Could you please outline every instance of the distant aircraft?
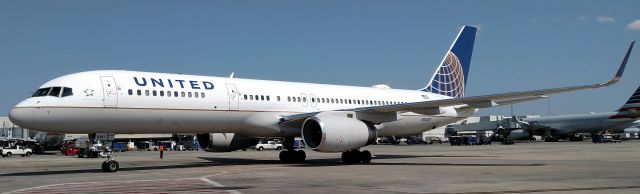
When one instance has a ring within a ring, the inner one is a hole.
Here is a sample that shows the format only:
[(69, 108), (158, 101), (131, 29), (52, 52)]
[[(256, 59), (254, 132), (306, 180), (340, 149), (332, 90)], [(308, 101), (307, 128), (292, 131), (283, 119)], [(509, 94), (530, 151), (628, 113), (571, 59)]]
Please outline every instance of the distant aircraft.
[[(528, 126), (525, 130), (515, 130), (510, 133), (510, 137), (515, 138), (529, 137), (535, 135), (539, 135), (544, 137), (545, 141), (558, 141), (558, 139), (569, 139), (575, 141), (582, 141), (582, 136), (576, 136), (580, 133), (588, 133), (595, 134), (607, 130), (614, 132), (624, 132), (629, 124), (640, 119), (640, 86), (632, 95), (626, 103), (620, 108), (614, 112), (595, 113), (570, 115), (552, 116), (525, 118), (521, 119), (521, 122)], [(631, 133), (633, 129), (628, 130)]]
[[(346, 163), (370, 163), (371, 152), (358, 150), (374, 142), (378, 136), (398, 136), (416, 134), (461, 120), (473, 115), (478, 109), (516, 103), (544, 98), (549, 94), (604, 87), (614, 84), (621, 78), (634, 43), (632, 43), (613, 78), (605, 83), (549, 89), (468, 97), (464, 96), (476, 33), (476, 27), (464, 26), (424, 89), (414, 90), (391, 89), (387, 87), (361, 87), (233, 78), (145, 72), (112, 70), (80, 72), (56, 78), (44, 84), (30, 97), (16, 105), (10, 112), (11, 121), (25, 128), (64, 133), (124, 133), (128, 134), (149, 133), (196, 133), (202, 146), (211, 151), (230, 151), (246, 148), (256, 144), (258, 137), (283, 137), (285, 151), (280, 152), (280, 160), (284, 162), (303, 162), (307, 156), (303, 150), (294, 150), (294, 137), (302, 136), (307, 147), (320, 152), (342, 152), (342, 161)], [(110, 159), (103, 163), (103, 171), (115, 172), (120, 165), (114, 160)]]
[(626, 126), (622, 128), (616, 129), (615, 129), (611, 132), (616, 133), (640, 133), (640, 120), (636, 120), (638, 121), (633, 122)]

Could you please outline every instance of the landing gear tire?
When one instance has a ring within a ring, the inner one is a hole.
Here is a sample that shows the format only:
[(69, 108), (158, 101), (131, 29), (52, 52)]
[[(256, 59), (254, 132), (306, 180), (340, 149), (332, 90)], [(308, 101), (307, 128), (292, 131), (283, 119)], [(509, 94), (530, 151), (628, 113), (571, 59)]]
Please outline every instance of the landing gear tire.
[(361, 155), (361, 160), (363, 164), (369, 164), (371, 161), (372, 157), (371, 153), (367, 150), (363, 150), (365, 151), (362, 151), (360, 157)]
[(305, 161), (306, 157), (306, 153), (302, 150), (292, 151), (287, 150), (285, 151), (281, 151), (279, 155), (280, 161), (286, 163), (301, 163)]
[(371, 162), (372, 157), (371, 153), (367, 150), (361, 151), (356, 150), (352, 150), (352, 151), (343, 152), (341, 156), (342, 161), (346, 164), (357, 164), (361, 163), (363, 164), (367, 164)]
[(103, 172), (116, 172), (119, 168), (119, 163), (117, 161), (113, 160), (107, 160), (109, 161), (104, 161), (102, 164), (102, 168)]

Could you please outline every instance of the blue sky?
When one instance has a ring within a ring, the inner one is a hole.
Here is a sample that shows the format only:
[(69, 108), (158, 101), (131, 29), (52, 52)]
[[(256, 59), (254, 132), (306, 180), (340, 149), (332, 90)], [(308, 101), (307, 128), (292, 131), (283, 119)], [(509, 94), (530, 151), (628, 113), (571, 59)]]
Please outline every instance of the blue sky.
[[(418, 89), (424, 87), (462, 25), (479, 25), (466, 92), (467, 96), (578, 85), (606, 81), (614, 72), (630, 42), (640, 38), (640, 1), (635, 0), (615, 1), (0, 1), (0, 92), (0, 115), (6, 115), (11, 107), (29, 95), (44, 82), (59, 76), (75, 72), (100, 69), (118, 69), (223, 76), (235, 72), (236, 77), (365, 86), (383, 83), (395, 88)], [(640, 84), (640, 48), (636, 46), (621, 83), (608, 88), (554, 95), (550, 99), (551, 114), (565, 114), (610, 111), (620, 107)], [(515, 114), (547, 114), (547, 100), (514, 105)], [(477, 115), (510, 114), (510, 106), (481, 110)]]

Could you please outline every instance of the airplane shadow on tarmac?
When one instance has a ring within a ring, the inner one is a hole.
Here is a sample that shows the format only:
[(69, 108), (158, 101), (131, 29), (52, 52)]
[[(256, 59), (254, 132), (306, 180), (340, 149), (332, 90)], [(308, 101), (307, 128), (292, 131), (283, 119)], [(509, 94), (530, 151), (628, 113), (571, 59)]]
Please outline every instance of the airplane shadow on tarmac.
[[(199, 162), (184, 164), (157, 166), (145, 166), (127, 167), (127, 163), (120, 163), (121, 167), (118, 171), (135, 171), (152, 170), (175, 169), (187, 168), (208, 167), (222, 166), (245, 165), (254, 165), (279, 164), (294, 167), (312, 167), (333, 166), (348, 165), (341, 162), (340, 158), (318, 159), (309, 159), (302, 163), (283, 163), (278, 160), (271, 160), (236, 158), (202, 157), (197, 157), (209, 162)], [(527, 167), (536, 166), (544, 166), (547, 164), (531, 163), (454, 163), (422, 162), (383, 162), (387, 159), (425, 158), (446, 158), (450, 157), (454, 158), (467, 157), (475, 158), (482, 157), (498, 157), (496, 156), (458, 156), (454, 155), (450, 156), (444, 155), (391, 155), (379, 154), (374, 157), (371, 163), (365, 165), (378, 166), (502, 166), (506, 167), (513, 166), (523, 166)], [(100, 169), (97, 168), (93, 169), (85, 169), (63, 170), (28, 172), (20, 172), (0, 174), (0, 177), (13, 176), (27, 176), (50, 175), (75, 174), (88, 173), (102, 173)]]
[[(511, 166), (544, 166), (547, 164), (531, 163), (522, 164), (518, 163), (441, 163), (403, 162), (375, 162), (380, 161), (387, 159), (420, 158), (439, 157), (447, 158), (448, 157), (458, 158), (463, 157), (498, 157), (496, 156), (457, 156), (435, 155), (428, 156), (416, 155), (386, 155), (382, 154), (378, 155), (375, 155), (371, 163), (365, 165), (382, 166), (502, 166), (506, 167)], [(198, 157), (202, 159), (216, 162), (215, 166), (240, 165), (250, 165), (273, 164), (280, 164), (298, 167), (313, 167), (330, 166), (353, 165), (355, 164), (345, 164), (340, 161), (342, 160), (338, 158), (322, 159), (308, 159), (303, 163), (283, 163), (278, 160), (262, 160), (252, 159), (230, 158), (202, 157)]]

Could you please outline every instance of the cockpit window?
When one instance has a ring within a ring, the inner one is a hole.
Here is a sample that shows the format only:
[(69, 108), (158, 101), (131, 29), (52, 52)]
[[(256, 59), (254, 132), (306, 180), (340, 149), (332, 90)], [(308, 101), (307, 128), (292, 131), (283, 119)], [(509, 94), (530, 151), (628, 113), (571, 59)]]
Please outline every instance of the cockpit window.
[(34, 97), (46, 96), (49, 92), (51, 88), (42, 88), (40, 89), (39, 89), (31, 96)]
[(71, 96), (73, 95), (72, 88), (70, 88), (64, 87), (62, 94), (61, 98), (62, 97)]
[(50, 96), (59, 97), (61, 91), (61, 87), (55, 87), (51, 88), (51, 90), (48, 95)]

